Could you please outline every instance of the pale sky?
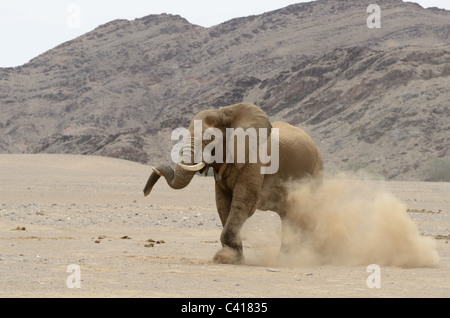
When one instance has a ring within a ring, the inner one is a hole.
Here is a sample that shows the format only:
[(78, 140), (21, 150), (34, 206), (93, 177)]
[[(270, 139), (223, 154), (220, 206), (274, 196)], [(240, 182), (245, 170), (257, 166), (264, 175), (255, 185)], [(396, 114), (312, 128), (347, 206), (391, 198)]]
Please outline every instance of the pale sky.
[[(92, 30), (100, 25), (116, 19), (127, 19), (132, 20), (151, 14), (167, 13), (180, 15), (185, 18), (191, 23), (207, 27), (219, 24), (233, 18), (259, 14), (281, 8), (296, 3), (310, 1), (294, 0), (153, 0), (25, 0), (1, 0), (0, 5), (0, 67), (11, 67), (21, 65), (27, 62), (31, 59), (60, 44)], [(450, 0), (417, 0), (409, 2), (417, 2), (423, 7), (438, 7), (450, 10)]]

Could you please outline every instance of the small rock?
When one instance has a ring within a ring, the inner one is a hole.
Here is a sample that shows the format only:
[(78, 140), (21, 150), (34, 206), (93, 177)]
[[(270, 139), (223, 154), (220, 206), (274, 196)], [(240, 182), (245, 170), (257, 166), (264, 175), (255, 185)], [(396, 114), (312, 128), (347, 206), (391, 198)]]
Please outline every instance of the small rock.
[(27, 229), (24, 227), (17, 226), (16, 228), (10, 230), (13, 231), (13, 230), (20, 231), (24, 231)]
[(272, 272), (281, 272), (279, 270), (271, 268), (267, 268), (267, 271)]

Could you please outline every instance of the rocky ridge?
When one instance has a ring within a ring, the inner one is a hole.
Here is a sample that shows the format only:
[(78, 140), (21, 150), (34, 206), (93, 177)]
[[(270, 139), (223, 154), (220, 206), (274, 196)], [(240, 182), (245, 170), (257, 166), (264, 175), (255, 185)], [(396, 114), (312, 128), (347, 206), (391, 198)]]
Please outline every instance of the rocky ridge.
[(450, 11), (422, 8), (418, 5), (397, 0), (378, 1), (382, 14), (381, 29), (369, 29), (366, 24), (367, 8), (371, 1), (321, 0), (298, 4), (260, 15), (234, 19), (210, 28), (193, 25), (182, 17), (164, 14), (147, 16), (133, 21), (118, 20), (105, 24), (86, 34), (46, 52), (20, 67), (0, 69), (0, 133), (0, 151), (4, 153), (69, 153), (101, 155), (154, 164), (168, 160), (172, 144), (170, 134), (174, 128), (187, 126), (193, 115), (202, 109), (213, 108), (244, 101), (261, 106), (273, 120), (284, 120), (307, 130), (321, 147), (328, 170), (362, 167), (390, 179), (407, 180), (423, 180), (421, 172), (425, 164), (435, 158), (449, 159), (449, 133)]

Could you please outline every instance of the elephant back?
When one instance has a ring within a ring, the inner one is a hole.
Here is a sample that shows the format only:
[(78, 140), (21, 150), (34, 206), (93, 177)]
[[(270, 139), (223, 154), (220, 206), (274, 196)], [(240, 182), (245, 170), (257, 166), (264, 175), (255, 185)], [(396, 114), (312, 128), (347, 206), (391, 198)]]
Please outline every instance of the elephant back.
[(279, 175), (283, 180), (294, 179), (299, 179), (307, 176), (320, 177), (323, 169), (323, 164), (321, 155), (319, 150), (310, 136), (303, 130), (284, 122), (276, 122), (271, 125), (279, 130)]

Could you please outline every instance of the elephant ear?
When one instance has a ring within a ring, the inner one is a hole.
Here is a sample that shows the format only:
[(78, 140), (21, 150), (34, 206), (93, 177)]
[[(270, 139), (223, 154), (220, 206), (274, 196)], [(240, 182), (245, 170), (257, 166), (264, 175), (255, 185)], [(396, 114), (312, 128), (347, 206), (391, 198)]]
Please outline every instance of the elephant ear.
[[(248, 103), (243, 103), (222, 107), (219, 110), (222, 116), (222, 122), (226, 128), (233, 128), (236, 133), (238, 128), (240, 128), (245, 132), (249, 133), (253, 130), (256, 134), (256, 141), (257, 149), (253, 149), (253, 151), (257, 150), (261, 146), (259, 137), (262, 132), (265, 138), (262, 141), (266, 143), (271, 131), (272, 126), (267, 115), (263, 110), (256, 106)], [(234, 149), (229, 148), (230, 140), (226, 140), (228, 150), (233, 152), (235, 165), (240, 169), (251, 159), (250, 154), (250, 146), (249, 139), (246, 138), (245, 147), (245, 162), (238, 160), (238, 143), (235, 137)], [(267, 130), (259, 130), (264, 127)], [(258, 151), (256, 151), (256, 156), (258, 156)]]

